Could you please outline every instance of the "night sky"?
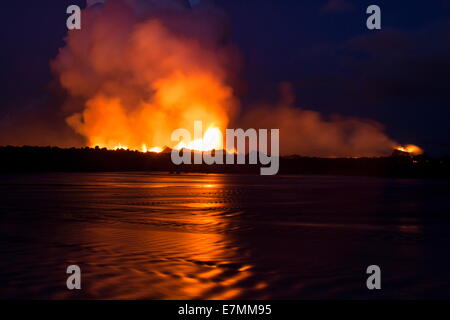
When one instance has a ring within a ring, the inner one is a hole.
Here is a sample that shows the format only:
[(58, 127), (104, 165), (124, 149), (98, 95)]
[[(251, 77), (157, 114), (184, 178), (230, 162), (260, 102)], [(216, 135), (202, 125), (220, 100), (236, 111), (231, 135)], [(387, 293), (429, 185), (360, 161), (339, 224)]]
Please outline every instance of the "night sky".
[[(419, 144), (433, 154), (450, 153), (450, 0), (412, 1), (380, 1), (322, 0), (313, 1), (263, 0), (216, 0), (217, 4), (225, 10), (230, 20), (230, 40), (239, 47), (244, 61), (241, 74), (244, 85), (239, 92), (243, 109), (260, 101), (276, 101), (280, 82), (290, 82), (295, 90), (297, 106), (318, 111), (326, 115), (338, 114), (368, 118), (384, 123), (388, 134), (398, 142)], [(1, 72), (0, 121), (5, 122), (18, 109), (34, 108), (35, 102), (47, 98), (47, 88), (52, 80), (49, 62), (64, 44), (63, 39), (66, 32), (66, 7), (72, 3), (84, 7), (84, 1), (46, 1), (3, 2), (0, 33), (2, 46)], [(382, 30), (372, 31), (366, 28), (366, 7), (371, 4), (380, 5), (382, 12)]]

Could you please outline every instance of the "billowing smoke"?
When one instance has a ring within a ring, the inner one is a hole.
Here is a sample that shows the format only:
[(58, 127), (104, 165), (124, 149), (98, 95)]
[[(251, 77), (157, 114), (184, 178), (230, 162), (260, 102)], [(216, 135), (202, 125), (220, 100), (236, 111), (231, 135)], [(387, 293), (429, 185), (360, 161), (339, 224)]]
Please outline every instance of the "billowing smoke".
[(85, 99), (81, 110), (75, 110), (67, 119), (67, 124), (86, 138), (88, 145), (112, 148), (122, 146), (139, 150), (143, 144), (152, 147), (172, 146), (170, 139), (172, 130), (179, 128), (191, 129), (195, 120), (202, 120), (206, 128), (212, 126), (225, 130), (236, 109), (236, 104), (232, 89), (228, 82), (229, 72), (233, 66), (234, 49), (226, 44), (225, 20), (221, 12), (206, 2), (191, 8), (188, 2), (171, 0), (143, 1), (109, 0), (104, 5), (91, 7), (83, 12), (82, 30), (69, 32), (66, 47), (62, 49), (52, 65), (63, 87), (67, 89), (72, 97)]
[(274, 106), (270, 105), (257, 106), (243, 116), (241, 122), (244, 127), (263, 128), (280, 128), (280, 154), (285, 155), (295, 155), (330, 157), (346, 157), (381, 156), (390, 155), (396, 144), (383, 132), (383, 128), (379, 123), (369, 120), (344, 117), (335, 115), (326, 120), (319, 112), (294, 107), (294, 97), (289, 83), (280, 84), (281, 92), (281, 101)]
[[(385, 135), (382, 126), (372, 121), (335, 116), (327, 120), (318, 113), (294, 107), (294, 99), (287, 84), (283, 86), (281, 101), (238, 113), (238, 102), (233, 89), (239, 63), (239, 55), (227, 38), (227, 19), (221, 11), (205, 0), (192, 7), (187, 0), (110, 0), (102, 4), (93, 5), (82, 11), (82, 29), (68, 32), (65, 46), (51, 63), (52, 69), (68, 96), (64, 103), (57, 102), (60, 110), (35, 119), (34, 128), (39, 128), (31, 137), (46, 135), (45, 139), (40, 141), (50, 145), (75, 146), (85, 145), (111, 148), (124, 147), (140, 150), (148, 148), (168, 146), (173, 147), (175, 143), (170, 140), (172, 131), (178, 128), (192, 129), (195, 120), (203, 120), (203, 128), (214, 127), (224, 130), (230, 127), (280, 129), (280, 150), (282, 154), (296, 154), (312, 156), (376, 156), (390, 154), (395, 144)], [(29, 136), (27, 145), (36, 143)], [(30, 120), (34, 117), (19, 117)]]

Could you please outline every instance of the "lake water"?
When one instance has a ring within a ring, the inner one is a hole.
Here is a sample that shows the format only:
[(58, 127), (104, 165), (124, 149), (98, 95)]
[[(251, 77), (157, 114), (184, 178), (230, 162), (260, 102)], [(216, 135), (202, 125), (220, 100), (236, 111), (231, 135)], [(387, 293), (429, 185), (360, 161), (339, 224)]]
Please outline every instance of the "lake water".
[[(418, 180), (351, 177), (299, 176), (270, 176), (197, 174), (178, 175), (147, 173), (54, 173), (0, 175), (0, 298), (79, 299), (357, 299), (450, 298), (450, 183), (446, 180)], [(82, 290), (69, 291), (66, 287), (66, 267), (72, 264), (80, 266), (82, 274)], [(377, 264), (381, 269), (382, 289), (374, 292), (366, 288), (366, 267)]]

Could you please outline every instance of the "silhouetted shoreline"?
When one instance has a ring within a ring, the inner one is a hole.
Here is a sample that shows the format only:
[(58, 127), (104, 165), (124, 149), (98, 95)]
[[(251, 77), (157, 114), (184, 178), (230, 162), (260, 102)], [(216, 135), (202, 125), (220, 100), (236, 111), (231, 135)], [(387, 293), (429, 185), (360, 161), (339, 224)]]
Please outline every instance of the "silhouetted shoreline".
[[(136, 151), (122, 150), (111, 150), (95, 148), (78, 148), (36, 147), (25, 146), (21, 147), (6, 146), (0, 148), (0, 155), (1, 163), (0, 172), (4, 173), (25, 172), (97, 172), (156, 171), (169, 172), (174, 174), (186, 172), (260, 174), (261, 164), (251, 165), (209, 165), (205, 164), (197, 165), (173, 165), (170, 156), (170, 152), (156, 153), (144, 153)], [(450, 178), (450, 157), (432, 158), (425, 155), (419, 156), (410, 156), (401, 152), (395, 152), (391, 157), (367, 158), (324, 158), (293, 156), (281, 157), (279, 174), (306, 174), (329, 175), (364, 176), (419, 178)]]

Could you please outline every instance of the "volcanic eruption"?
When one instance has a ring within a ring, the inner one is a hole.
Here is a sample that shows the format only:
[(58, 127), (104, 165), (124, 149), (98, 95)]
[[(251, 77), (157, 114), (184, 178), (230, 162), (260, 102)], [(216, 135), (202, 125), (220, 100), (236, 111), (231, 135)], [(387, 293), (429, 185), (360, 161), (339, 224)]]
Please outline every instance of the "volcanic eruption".
[[(191, 128), (195, 120), (201, 120), (211, 131), (206, 132), (206, 138), (211, 140), (211, 132), (225, 129), (236, 109), (236, 104), (232, 89), (227, 83), (227, 69), (232, 55), (230, 47), (220, 44), (220, 15), (206, 5), (194, 11), (180, 1), (160, 1), (152, 2), (111, 0), (101, 6), (84, 10), (82, 31), (69, 32), (66, 47), (62, 49), (52, 65), (62, 85), (72, 97), (84, 100), (81, 110), (77, 110), (67, 117), (67, 123), (77, 132), (86, 138), (87, 145), (118, 149), (128, 149), (158, 152), (165, 146), (176, 147), (170, 139), (171, 132), (178, 128)], [(193, 148), (199, 147), (197, 142), (185, 142)], [(217, 145), (217, 141), (211, 141), (211, 149)], [(210, 149), (207, 145), (201, 149)]]
[[(282, 155), (299, 154), (307, 156), (334, 157), (356, 157), (388, 155), (399, 145), (385, 134), (383, 126), (372, 120), (353, 118), (336, 115), (326, 117), (315, 111), (296, 107), (290, 83), (281, 84), (281, 98), (279, 102), (268, 102), (262, 105), (241, 106), (235, 89), (235, 81), (238, 77), (241, 55), (228, 36), (226, 15), (209, 1), (204, 0), (193, 6), (188, 1), (174, 0), (111, 0), (107, 1), (90, 1), (91, 5), (82, 11), (82, 29), (68, 31), (65, 45), (51, 62), (52, 70), (62, 88), (67, 92), (68, 98), (59, 111), (65, 115), (65, 125), (70, 127), (77, 136), (82, 138), (84, 146), (105, 148), (113, 150), (127, 149), (148, 152), (162, 152), (164, 148), (206, 151), (223, 148), (222, 133), (228, 128), (255, 128), (280, 129), (280, 151)], [(171, 133), (180, 127), (192, 131), (195, 121), (202, 121), (205, 132), (203, 138), (190, 141), (171, 141)], [(60, 145), (60, 137), (54, 135), (54, 145)], [(45, 127), (52, 127), (55, 123), (45, 123)], [(46, 146), (50, 138), (46, 135)]]

